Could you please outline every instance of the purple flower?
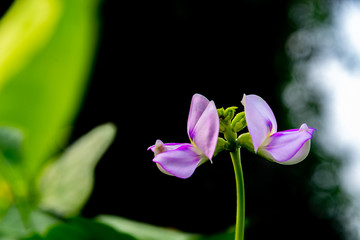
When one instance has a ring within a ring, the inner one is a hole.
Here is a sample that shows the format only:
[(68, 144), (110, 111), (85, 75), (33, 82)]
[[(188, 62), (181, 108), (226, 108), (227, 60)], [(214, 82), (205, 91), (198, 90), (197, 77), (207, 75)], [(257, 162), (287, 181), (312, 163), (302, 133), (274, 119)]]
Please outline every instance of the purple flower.
[(269, 105), (260, 97), (256, 95), (250, 95), (246, 96), (245, 93), (242, 102), (245, 109), (245, 115), (248, 129), (252, 140), (255, 153), (259, 154), (267, 159), (283, 164), (288, 165), (295, 164), (305, 159), (310, 151), (310, 141), (313, 133), (316, 129), (308, 127), (304, 122), (299, 129), (294, 129), (277, 132), (277, 125), (275, 117)]
[(160, 140), (157, 140), (155, 145), (147, 148), (153, 151), (155, 156), (153, 160), (163, 173), (185, 179), (190, 177), (198, 166), (212, 158), (216, 147), (219, 130), (219, 119), (216, 107), (214, 102), (209, 100), (200, 94), (195, 94), (192, 99), (187, 124), (187, 132), (191, 143), (164, 143)]

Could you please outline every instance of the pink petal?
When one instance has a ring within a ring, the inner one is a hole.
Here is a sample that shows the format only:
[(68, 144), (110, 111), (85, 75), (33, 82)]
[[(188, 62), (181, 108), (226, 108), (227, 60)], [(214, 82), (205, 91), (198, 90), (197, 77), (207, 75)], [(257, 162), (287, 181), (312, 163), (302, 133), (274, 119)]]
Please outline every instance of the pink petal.
[(219, 119), (215, 103), (211, 101), (206, 108), (198, 120), (193, 130), (193, 139), (192, 139), (195, 144), (205, 156), (211, 160), (215, 150), (217, 143), (219, 132)]
[(163, 152), (158, 154), (154, 157), (153, 162), (156, 162), (160, 170), (163, 172), (183, 179), (188, 178), (193, 174), (198, 165), (202, 163), (202, 159), (207, 158), (198, 151), (192, 144), (184, 143), (179, 147), (173, 150)]
[(297, 130), (289, 130), (277, 132), (270, 136), (266, 142), (258, 149), (258, 154), (263, 156), (267, 158), (282, 164), (294, 164), (299, 162), (305, 159), (308, 154), (310, 150), (310, 139), (312, 138), (312, 134), (315, 129), (307, 127), (304, 123), (301, 128)]
[(193, 139), (194, 135), (194, 129), (198, 121), (203, 113), (207, 107), (209, 103), (209, 100), (205, 97), (199, 94), (195, 94), (192, 98), (189, 115), (188, 117), (187, 128), (187, 132), (190, 139)]
[(310, 151), (311, 140), (309, 139), (310, 140), (306, 141), (296, 154), (290, 159), (286, 161), (282, 162), (277, 162), (284, 165), (292, 165), (300, 162), (304, 160), (308, 155)]
[(255, 154), (258, 150), (258, 149), (268, 137), (269, 135), (277, 132), (277, 123), (274, 115), (271, 109), (267, 103), (260, 97), (256, 95), (244, 95), (242, 102), (244, 106), (247, 125), (254, 146)]

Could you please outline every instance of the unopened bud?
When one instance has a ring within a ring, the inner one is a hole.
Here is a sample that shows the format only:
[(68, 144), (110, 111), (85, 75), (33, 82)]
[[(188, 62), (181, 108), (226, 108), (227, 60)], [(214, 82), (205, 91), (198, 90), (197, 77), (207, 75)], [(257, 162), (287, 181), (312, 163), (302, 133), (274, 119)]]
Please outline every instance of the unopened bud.
[(220, 121), (219, 124), (219, 131), (220, 133), (224, 133), (226, 130), (226, 126), (223, 121)]
[(242, 112), (238, 113), (235, 117), (232, 122), (232, 129), (234, 132), (238, 132), (242, 130), (246, 127), (247, 124), (246, 123), (245, 112)]
[(221, 109), (217, 109), (217, 112), (219, 116), (219, 118), (223, 118), (224, 114), (224, 108), (219, 108)]
[(235, 114), (237, 107), (233, 106), (234, 107), (228, 107), (224, 112), (224, 121), (229, 122), (232, 120)]

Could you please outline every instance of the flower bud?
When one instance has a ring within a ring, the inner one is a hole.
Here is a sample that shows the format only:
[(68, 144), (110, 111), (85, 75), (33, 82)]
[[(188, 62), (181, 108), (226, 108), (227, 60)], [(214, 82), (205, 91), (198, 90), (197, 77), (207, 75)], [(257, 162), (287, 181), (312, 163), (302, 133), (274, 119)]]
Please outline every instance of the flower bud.
[(221, 109), (217, 109), (217, 111), (219, 118), (223, 118), (224, 112), (224, 108), (219, 108)]
[(235, 114), (237, 107), (233, 106), (234, 107), (228, 107), (225, 111), (223, 115), (224, 115), (224, 121), (226, 122), (230, 122), (233, 118)]
[(246, 127), (246, 122), (245, 113), (244, 111), (239, 113), (235, 116), (235, 117), (232, 122), (232, 129), (234, 132), (238, 132), (242, 130)]
[(223, 124), (225, 123), (221, 120), (219, 124), (219, 131), (220, 133), (224, 133), (226, 130), (226, 124)]

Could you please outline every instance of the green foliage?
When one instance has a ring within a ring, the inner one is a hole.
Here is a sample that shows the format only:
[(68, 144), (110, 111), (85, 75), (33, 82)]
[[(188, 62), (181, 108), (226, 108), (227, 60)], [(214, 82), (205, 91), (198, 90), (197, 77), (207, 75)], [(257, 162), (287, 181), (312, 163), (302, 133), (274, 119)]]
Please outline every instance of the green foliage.
[[(73, 120), (79, 108), (89, 74), (96, 44), (98, 27), (97, 8), (98, 0), (16, 0), (0, 21), (0, 97), (0, 161), (0, 218), (7, 214), (0, 223), (7, 222), (6, 218), (9, 214), (8, 208), (15, 203), (23, 222), (27, 221), (36, 205), (37, 194), (35, 190), (35, 181), (44, 165), (65, 142), (69, 126)], [(109, 136), (107, 140), (100, 139), (105, 145), (99, 143), (99, 147), (91, 161), (95, 163), (113, 138)], [(73, 206), (72, 211), (79, 210), (92, 188), (89, 180), (83, 191), (84, 195), (77, 206)], [(89, 164), (84, 168), (90, 172), (93, 165)], [(48, 181), (48, 185), (55, 184), (53, 179)], [(44, 198), (49, 197), (49, 193), (45, 193)], [(45, 184), (42, 190), (47, 189)]]
[[(0, 62), (0, 72), (5, 75), (0, 80), (3, 85), (0, 95), (0, 101), (4, 104), (0, 104), (0, 125), (16, 127), (21, 129), (24, 133), (22, 175), (29, 180), (33, 179), (42, 165), (60, 145), (64, 143), (64, 137), (67, 132), (65, 128), (73, 119), (80, 103), (91, 65), (97, 33), (97, 19), (95, 13), (97, 1), (73, 0), (17, 0), (2, 20), (0, 24), (0, 48), (7, 48), (10, 52), (4, 56)], [(17, 65), (13, 68), (7, 67)]]
[(93, 187), (94, 181), (94, 171), (96, 164), (109, 146), (115, 137), (116, 129), (114, 125), (109, 123), (99, 126), (81, 138), (66, 150), (62, 156), (57, 160), (49, 164), (41, 175), (39, 181), (40, 207), (66, 217), (77, 215), (89, 197)]
[(102, 215), (97, 218), (98, 222), (104, 223), (112, 227), (120, 232), (126, 233), (136, 237), (137, 239), (146, 240), (170, 240), (168, 239), (177, 240), (196, 240), (199, 236), (195, 234), (184, 233), (184, 232), (159, 227), (148, 224), (138, 222), (123, 218), (114, 216)]
[(68, 127), (79, 108), (89, 74), (94, 53), (97, 36), (98, 22), (96, 13), (98, 0), (16, 0), (0, 22), (0, 49), (2, 53), (0, 57), (0, 102), (0, 133), (0, 193), (0, 214), (4, 213), (12, 201), (23, 202), (30, 202), (29, 198), (34, 198), (34, 181), (44, 164), (65, 142), (65, 138), (68, 134)]
[[(95, 220), (85, 219), (78, 216), (91, 193), (94, 182), (94, 167), (115, 138), (116, 128), (113, 124), (104, 124), (94, 129), (67, 148), (57, 159), (50, 161), (64, 145), (72, 122), (80, 106), (90, 71), (97, 39), (98, 23), (97, 13), (99, 0), (16, 0), (13, 5), (0, 21), (0, 189), (0, 240), (64, 240), (100, 239), (105, 240), (119, 239), (126, 240), (178, 240), (227, 239), (227, 235), (233, 237), (233, 231), (213, 236), (204, 236), (167, 229), (112, 216), (101, 216)], [(224, 118), (233, 117), (235, 109), (223, 111)]]
[(126, 233), (135, 237), (140, 240), (196, 240), (230, 240), (234, 239), (235, 232), (233, 227), (227, 231), (210, 236), (204, 236), (197, 234), (193, 234), (187, 233), (172, 229), (168, 229), (144, 223), (142, 223), (119, 217), (114, 216), (102, 215), (97, 218), (97, 221), (108, 225), (112, 227), (118, 231), (122, 233)]
[(14, 164), (20, 164), (20, 162), (21, 156), (20, 155), (22, 142), (24, 137), (22, 132), (18, 129), (10, 127), (0, 126), (0, 151), (4, 156), (7, 159)]
[(13, 207), (9, 209), (7, 213), (3, 218), (0, 225), (0, 238), (16, 239), (26, 235), (28, 233), (20, 214), (15, 207)]
[(168, 229), (119, 217), (113, 216), (103, 215), (94, 220), (77, 217), (65, 220), (61, 220), (42, 211), (36, 210), (32, 211), (28, 220), (24, 225), (21, 215), (15, 207), (11, 207), (0, 225), (0, 239), (7, 240), (64, 240), (86, 240), (90, 239), (97, 240), (167, 240), (226, 240), (234, 239), (234, 227), (224, 232), (210, 236), (204, 235), (186, 233), (172, 229)]
[(39, 0), (35, 1), (31, 0), (19, 0), (14, 2), (12, 7), (2, 19), (0, 23), (0, 52), (2, 53), (0, 56), (0, 64), (1, 68), (0, 75), (0, 87), (2, 87), (5, 82), (29, 63), (37, 52), (41, 50), (48, 42), (59, 20), (62, 9), (60, 1), (54, 0)]
[(49, 228), (55, 225), (60, 223), (60, 220), (48, 214), (38, 210), (34, 210), (29, 214), (28, 219), (25, 220), (21, 215), (21, 214), (16, 207), (12, 206), (12, 207), (8, 209), (7, 214), (3, 218), (0, 225), (0, 239), (21, 239), (27, 236), (31, 236), (35, 232), (42, 234), (46, 233)]
[(51, 229), (44, 237), (38, 239), (49, 240), (86, 240), (90, 239), (95, 240), (137, 240), (137, 239), (127, 234), (118, 232), (109, 226), (93, 221), (87, 219), (81, 218), (75, 218), (68, 221)]

